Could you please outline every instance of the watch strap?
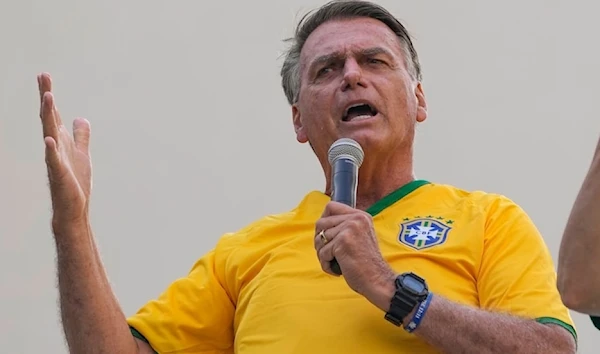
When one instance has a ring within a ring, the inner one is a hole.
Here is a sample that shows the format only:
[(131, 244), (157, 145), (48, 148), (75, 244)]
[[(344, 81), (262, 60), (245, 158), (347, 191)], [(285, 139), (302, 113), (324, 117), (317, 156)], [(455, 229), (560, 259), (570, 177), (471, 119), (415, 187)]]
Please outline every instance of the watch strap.
[(408, 294), (402, 288), (398, 288), (391, 301), (390, 307), (388, 311), (385, 316), (386, 319), (391, 322), (397, 326), (401, 326), (405, 317), (411, 313), (418, 303), (418, 300), (413, 298)]
[[(411, 273), (406, 273), (397, 277), (395, 282), (396, 290), (393, 297), (392, 297), (389, 310), (385, 313), (385, 319), (397, 326), (402, 326), (404, 319), (427, 297), (427, 293), (423, 294), (420, 296), (404, 288), (400, 279), (402, 279), (406, 276), (411, 276), (418, 279), (424, 283), (426, 282), (421, 278)], [(426, 284), (424, 289), (427, 289)]]

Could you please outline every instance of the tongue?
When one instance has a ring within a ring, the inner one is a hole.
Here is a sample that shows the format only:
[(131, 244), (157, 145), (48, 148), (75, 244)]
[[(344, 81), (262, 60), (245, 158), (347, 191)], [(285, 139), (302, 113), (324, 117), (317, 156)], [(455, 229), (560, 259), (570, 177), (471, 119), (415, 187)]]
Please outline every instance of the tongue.
[(353, 119), (359, 116), (372, 116), (371, 109), (367, 106), (362, 106), (350, 109), (348, 113), (347, 118), (348, 121)]

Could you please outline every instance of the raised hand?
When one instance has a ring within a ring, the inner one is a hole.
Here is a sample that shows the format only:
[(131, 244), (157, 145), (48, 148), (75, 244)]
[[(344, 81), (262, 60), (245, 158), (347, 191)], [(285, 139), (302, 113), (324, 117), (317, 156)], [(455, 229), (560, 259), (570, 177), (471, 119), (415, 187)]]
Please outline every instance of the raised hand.
[(71, 223), (87, 220), (88, 212), (88, 207), (92, 184), (92, 168), (89, 150), (90, 132), (90, 125), (88, 121), (82, 118), (78, 118), (73, 121), (73, 137), (62, 123), (52, 92), (52, 81), (50, 76), (45, 73), (38, 75), (38, 84), (40, 96), (40, 116), (42, 123), (45, 148), (45, 158), (48, 171), (49, 184), (53, 209), (53, 228), (67, 227)]

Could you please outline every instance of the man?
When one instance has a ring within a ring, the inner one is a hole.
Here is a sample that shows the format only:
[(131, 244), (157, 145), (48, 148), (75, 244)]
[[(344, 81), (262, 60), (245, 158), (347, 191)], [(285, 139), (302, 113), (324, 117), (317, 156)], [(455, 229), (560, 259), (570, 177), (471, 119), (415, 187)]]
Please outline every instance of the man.
[[(63, 324), (69, 345), (73, 353), (336, 353), (575, 353), (577, 333), (556, 288), (552, 260), (540, 234), (522, 209), (505, 197), (479, 192), (474, 193), (413, 178), (413, 142), (416, 123), (426, 121), (427, 111), (418, 56), (404, 27), (386, 10), (374, 4), (357, 1), (328, 3), (301, 21), (281, 72), (283, 88), (291, 107), (297, 141), (310, 144), (322, 166), (329, 187), (331, 172), (327, 158), (328, 147), (341, 136), (354, 139), (364, 148), (365, 158), (360, 170), (356, 209), (330, 200), (330, 188), (309, 192), (293, 211), (263, 218), (236, 232), (223, 236), (213, 249), (199, 259), (187, 276), (175, 281), (159, 296), (126, 320), (111, 290), (94, 243), (88, 215), (91, 173), (88, 149), (90, 126), (84, 119), (75, 119), (73, 141), (61, 126), (47, 74), (40, 77), (42, 116), (54, 212), (53, 227), (58, 250), (58, 271)], [(330, 264), (335, 257), (343, 275), (335, 275)]]
[(592, 321), (596, 328), (600, 329), (600, 205), (600, 141), (599, 141), (590, 167), (575, 201), (564, 232), (559, 252), (558, 269), (558, 288), (564, 302), (569, 308), (579, 312), (591, 315)]

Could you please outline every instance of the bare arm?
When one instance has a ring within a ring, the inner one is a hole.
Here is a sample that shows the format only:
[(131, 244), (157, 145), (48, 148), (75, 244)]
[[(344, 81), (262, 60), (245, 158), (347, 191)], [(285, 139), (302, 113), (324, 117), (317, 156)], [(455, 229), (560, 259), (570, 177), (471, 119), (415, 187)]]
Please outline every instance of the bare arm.
[(126, 319), (111, 288), (97, 252), (90, 227), (85, 223), (76, 223), (54, 227), (58, 260), (58, 278), (61, 314), (64, 331), (71, 353), (129, 353), (150, 354), (154, 352), (148, 344), (138, 340), (131, 335)]
[(584, 180), (573, 207), (566, 226), (560, 248), (558, 263), (558, 287), (565, 305), (576, 311), (593, 315), (600, 315), (600, 141), (599, 142), (591, 166)]
[[(483, 354), (502, 353), (529, 353), (533, 354), (570, 353), (576, 353), (576, 344), (574, 338), (566, 329), (556, 325), (538, 323), (533, 320), (522, 319), (507, 315), (489, 312), (457, 304), (438, 296), (434, 296), (429, 308), (420, 325), (414, 333), (445, 353), (479, 353)], [(408, 317), (405, 324), (412, 318)]]
[[(513, 203), (504, 202), (512, 207), (504, 207), (506, 211), (496, 211), (497, 215), (505, 215), (493, 219), (501, 225), (511, 224), (511, 229), (489, 229), (490, 237), (477, 281), (482, 309), (469, 307), (453, 302), (435, 294), (419, 326), (413, 333), (442, 352), (457, 354), (467, 353), (490, 354), (498, 353), (559, 354), (577, 353), (574, 335), (559, 325), (537, 323), (534, 319), (525, 319), (484, 309), (531, 307), (537, 296), (523, 297), (522, 293), (541, 295), (540, 300), (551, 307), (560, 300), (555, 287), (546, 285), (552, 269), (550, 258), (541, 242), (541, 236), (532, 231), (534, 226)], [(365, 212), (331, 201), (325, 209), (322, 218), (317, 221), (314, 244), (323, 270), (331, 274), (330, 261), (335, 257), (343, 271), (344, 279), (349, 286), (384, 312), (388, 311), (396, 290), (395, 280), (398, 276), (385, 261), (379, 252), (370, 217)], [(542, 284), (532, 283), (521, 289), (508, 271), (517, 270), (516, 265), (532, 269), (527, 262), (533, 262), (541, 272), (521, 271), (520, 282), (533, 282), (541, 280)], [(512, 291), (503, 291), (502, 295), (485, 290), (486, 285), (496, 287), (513, 287)], [(502, 306), (493, 303), (492, 297), (500, 297), (516, 303)], [(418, 307), (404, 319), (404, 327), (411, 320)], [(511, 243), (491, 235), (510, 236)], [(543, 296), (549, 291), (555, 294), (550, 301)], [(513, 258), (507, 261), (506, 252), (511, 252)], [(522, 258), (514, 256), (519, 252), (528, 255)], [(554, 313), (555, 309), (548, 309), (548, 313)], [(522, 233), (513, 232), (514, 228)], [(515, 236), (520, 238), (516, 243)]]
[[(575, 339), (569, 331), (558, 325), (539, 323), (531, 319), (524, 319), (513, 316), (465, 306), (448, 300), (435, 294), (420, 324), (413, 333), (442, 352), (451, 354), (476, 353), (480, 354), (511, 353), (548, 354), (558, 353), (563, 354), (576, 353), (576, 344)], [(388, 281), (378, 287), (377, 294), (369, 295), (372, 303), (384, 311), (389, 308), (389, 302), (394, 293), (394, 287)], [(403, 328), (409, 323), (416, 311), (416, 309), (404, 319)]]
[(87, 121), (80, 119), (73, 121), (73, 138), (62, 123), (51, 92), (51, 81), (48, 74), (38, 76), (38, 82), (41, 102), (40, 113), (43, 129), (46, 159), (53, 211), (52, 226), (56, 244), (60, 307), (63, 326), (70, 353), (121, 353), (125, 354), (144, 353), (154, 353), (148, 345), (135, 339), (130, 332), (126, 319), (111, 289), (94, 242), (88, 216), (88, 207), (91, 188), (91, 160), (89, 156), (90, 125)]

